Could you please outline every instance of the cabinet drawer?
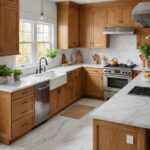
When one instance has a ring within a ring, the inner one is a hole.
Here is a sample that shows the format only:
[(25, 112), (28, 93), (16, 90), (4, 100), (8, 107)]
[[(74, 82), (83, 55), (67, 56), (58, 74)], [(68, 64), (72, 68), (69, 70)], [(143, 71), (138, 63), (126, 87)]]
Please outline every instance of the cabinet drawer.
[(0, 0), (2, 6), (3, 5), (5, 6), (17, 8), (18, 6), (19, 0)]
[(27, 115), (34, 112), (34, 95), (30, 95), (32, 96), (28, 96), (26, 97), (12, 102), (12, 121), (14, 121)]
[(25, 117), (17, 121), (12, 124), (12, 139), (14, 139), (24, 134), (32, 129), (34, 125), (34, 115), (32, 114), (30, 115)]
[(22, 90), (12, 93), (12, 100), (22, 98), (29, 95), (34, 94), (34, 88), (32, 87), (28, 88), (27, 88), (23, 90)]
[(103, 69), (93, 68), (84, 68), (85, 72), (89, 74), (94, 74), (99, 75), (103, 74)]

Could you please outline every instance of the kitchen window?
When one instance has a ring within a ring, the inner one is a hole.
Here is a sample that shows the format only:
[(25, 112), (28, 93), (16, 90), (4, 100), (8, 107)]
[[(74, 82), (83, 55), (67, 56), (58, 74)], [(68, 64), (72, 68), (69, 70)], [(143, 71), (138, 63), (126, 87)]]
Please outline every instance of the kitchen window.
[(29, 21), (25, 20), (21, 20), (20, 22), (19, 37), (20, 35), (19, 49), (20, 55), (17, 55), (16, 58), (16, 66), (19, 67), (23, 67), (37, 64), (37, 63), (41, 57), (46, 57), (46, 50), (52, 48), (54, 45), (54, 25), (52, 24), (36, 22)]

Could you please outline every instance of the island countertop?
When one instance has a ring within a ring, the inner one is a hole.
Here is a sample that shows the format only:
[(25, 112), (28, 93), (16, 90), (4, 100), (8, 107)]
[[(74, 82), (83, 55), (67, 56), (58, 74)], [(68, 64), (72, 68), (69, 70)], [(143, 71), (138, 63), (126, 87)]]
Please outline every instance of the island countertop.
[(97, 109), (90, 114), (90, 117), (94, 119), (107, 121), (129, 125), (142, 128), (150, 129), (150, 97), (146, 96), (128, 95), (129, 91), (136, 86), (149, 87), (150, 87), (150, 82), (147, 82), (142, 79), (143, 73), (142, 73), (139, 75), (126, 86), (122, 89), (115, 95), (112, 98), (102, 105)]

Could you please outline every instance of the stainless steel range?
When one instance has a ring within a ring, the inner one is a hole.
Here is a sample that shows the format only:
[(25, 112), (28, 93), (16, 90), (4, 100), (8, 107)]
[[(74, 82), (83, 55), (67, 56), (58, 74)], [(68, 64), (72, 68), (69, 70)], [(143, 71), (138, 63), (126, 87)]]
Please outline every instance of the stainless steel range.
[(132, 70), (135, 66), (136, 65), (130, 66), (125, 65), (127, 64), (117, 64), (119, 65), (115, 66), (108, 65), (104, 67), (104, 99), (107, 100), (109, 99), (121, 89), (126, 85), (132, 80)]

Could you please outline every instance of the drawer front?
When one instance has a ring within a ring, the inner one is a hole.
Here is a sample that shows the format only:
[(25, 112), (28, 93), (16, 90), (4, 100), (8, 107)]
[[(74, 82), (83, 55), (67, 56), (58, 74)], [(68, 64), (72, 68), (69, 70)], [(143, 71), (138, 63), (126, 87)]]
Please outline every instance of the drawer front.
[(16, 100), (17, 99), (22, 98), (29, 95), (34, 94), (34, 87), (29, 87), (31, 88), (27, 88), (23, 90), (22, 90), (12, 93), (12, 100)]
[(93, 68), (84, 68), (85, 72), (89, 74), (102, 75), (103, 73), (103, 69)]
[(17, 121), (12, 124), (12, 139), (14, 139), (24, 134), (32, 129), (34, 125), (34, 115), (32, 114), (28, 116), (21, 119)]
[(18, 6), (19, 0), (1, 0), (1, 5), (2, 5), (10, 7), (17, 8)]
[(28, 96), (26, 97), (12, 102), (12, 121), (14, 121), (23, 117), (29, 114), (34, 112), (34, 95), (30, 95), (32, 96)]

